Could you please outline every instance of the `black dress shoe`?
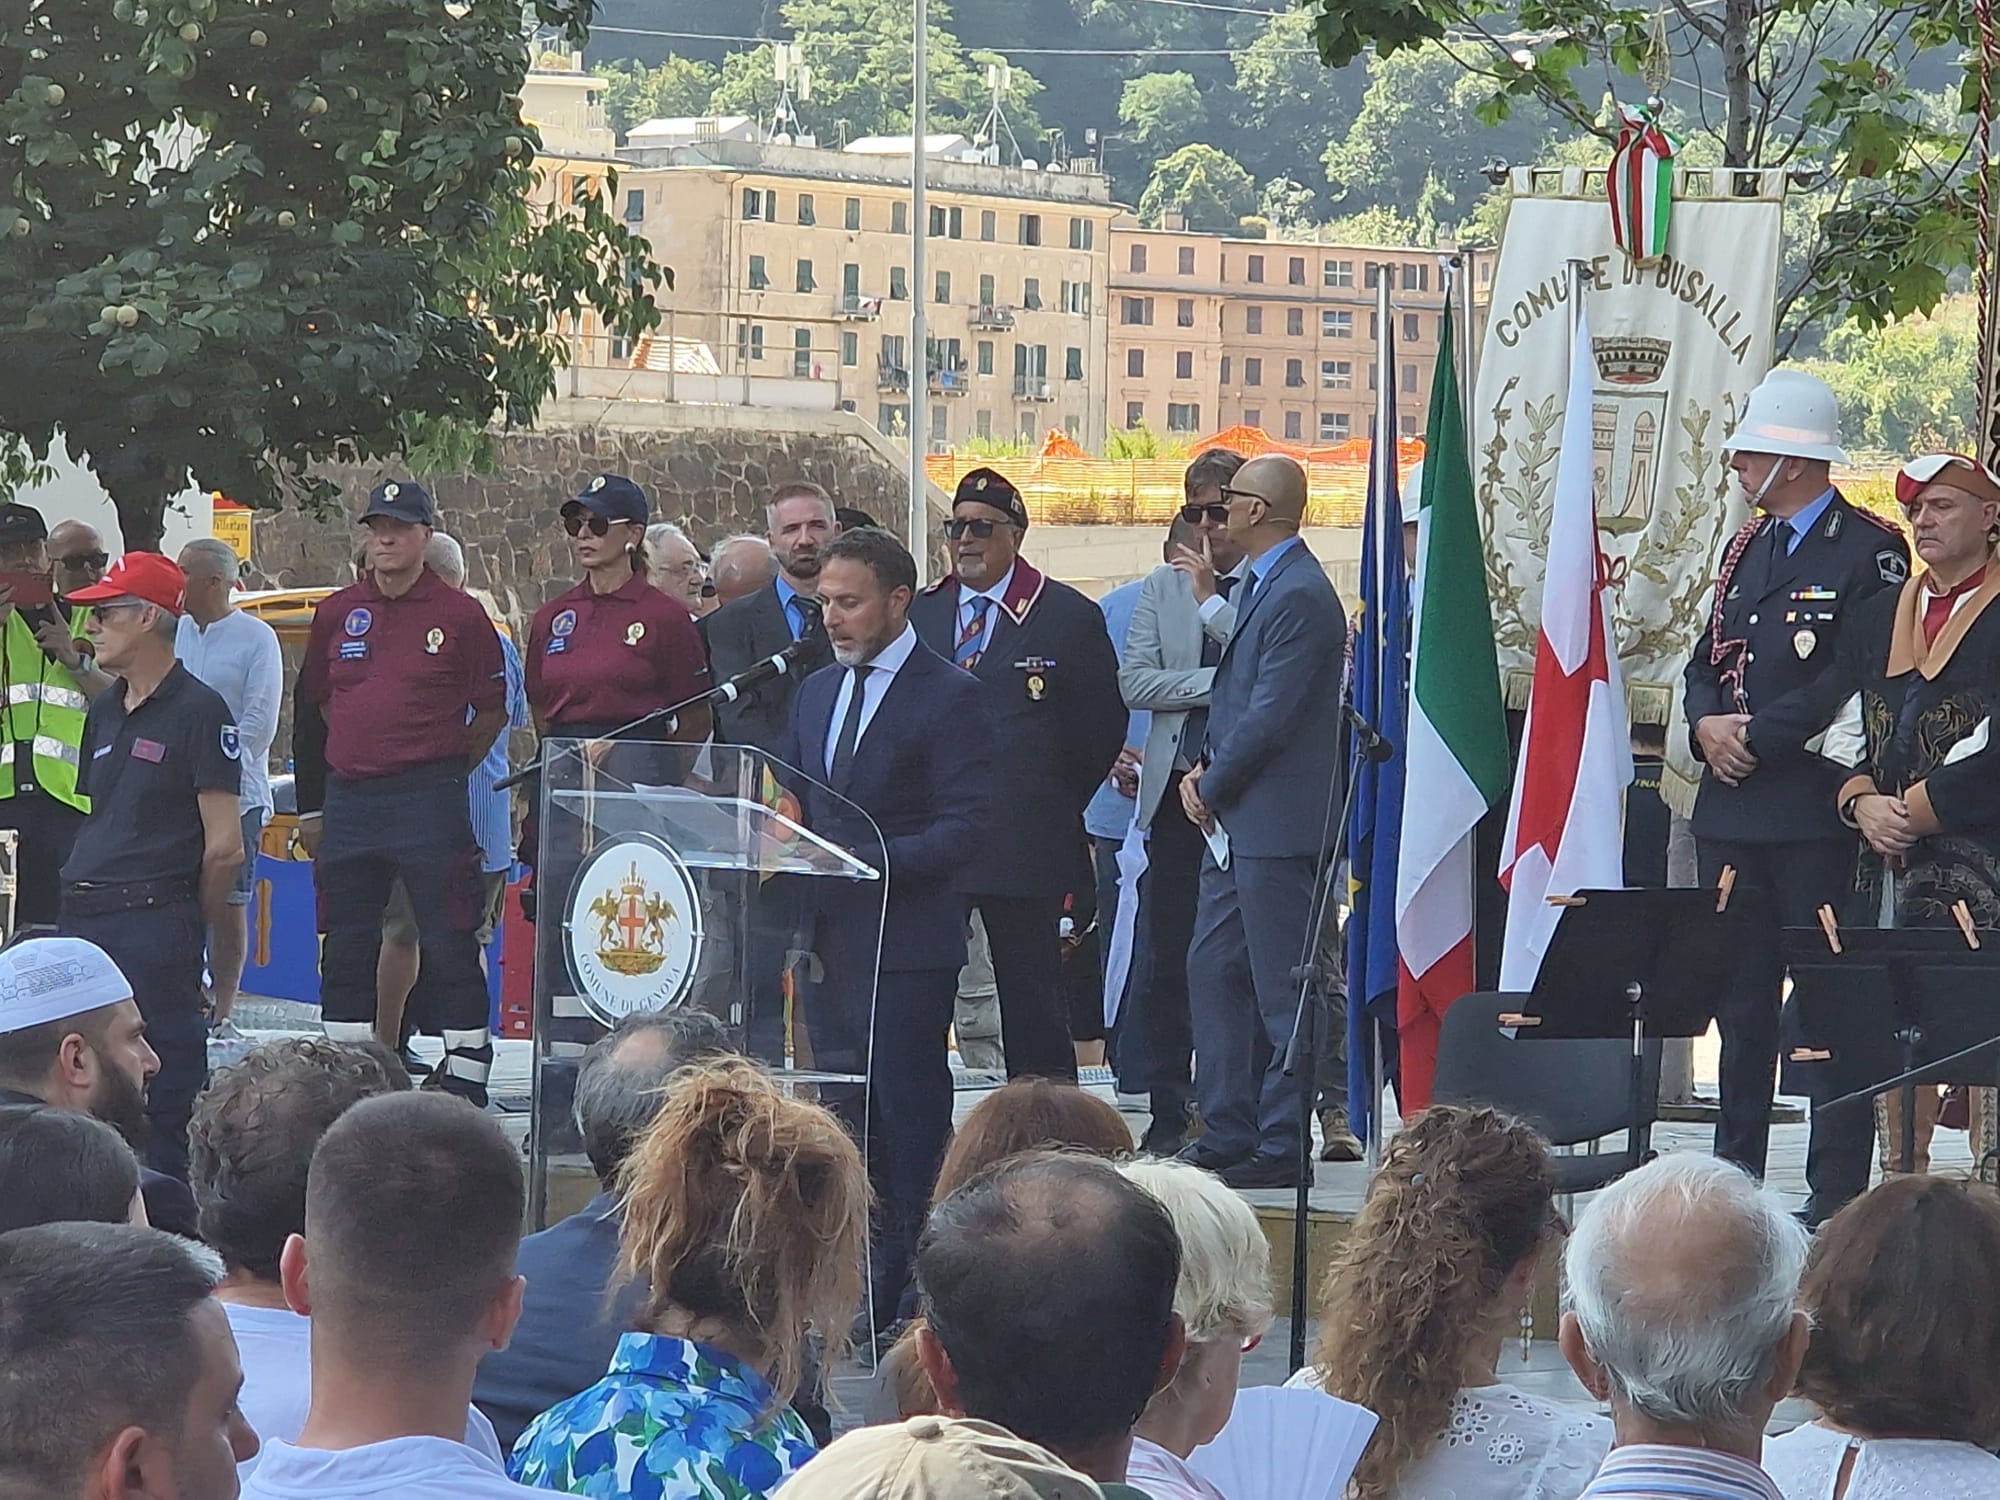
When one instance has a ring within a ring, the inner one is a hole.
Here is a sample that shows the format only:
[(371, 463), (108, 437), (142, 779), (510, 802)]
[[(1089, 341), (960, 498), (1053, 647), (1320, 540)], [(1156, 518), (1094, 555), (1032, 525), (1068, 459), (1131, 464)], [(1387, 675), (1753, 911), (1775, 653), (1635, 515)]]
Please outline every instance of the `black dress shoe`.
[(1231, 1168), (1247, 1163), (1252, 1159), (1249, 1153), (1226, 1155), (1214, 1152), (1200, 1140), (1181, 1149), (1175, 1155), (1175, 1159), (1211, 1172), (1222, 1173)]
[(1295, 1188), (1301, 1180), (1299, 1164), (1295, 1158), (1259, 1154), (1220, 1171), (1219, 1175), (1224, 1184), (1236, 1190)]

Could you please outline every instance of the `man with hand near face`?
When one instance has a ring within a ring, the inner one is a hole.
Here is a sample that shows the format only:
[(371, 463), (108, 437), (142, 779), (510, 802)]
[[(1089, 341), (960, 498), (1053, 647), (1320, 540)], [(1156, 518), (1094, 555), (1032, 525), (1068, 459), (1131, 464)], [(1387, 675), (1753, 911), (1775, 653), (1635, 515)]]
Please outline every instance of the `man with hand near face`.
[(969, 908), (979, 911), (991, 946), (1008, 1076), (1076, 1078), (1076, 1064), (1061, 973), (1061, 907), (1085, 863), (1083, 811), (1120, 753), (1129, 719), (1118, 689), (1118, 661), (1101, 611), (1079, 591), (1043, 575), (1018, 554), (1030, 520), (1021, 492), (997, 471), (980, 467), (959, 481), (947, 530), (955, 570), (926, 591), (910, 606), (910, 621), (923, 645), (979, 679), (992, 725), (995, 819), (982, 830), (960, 884)]

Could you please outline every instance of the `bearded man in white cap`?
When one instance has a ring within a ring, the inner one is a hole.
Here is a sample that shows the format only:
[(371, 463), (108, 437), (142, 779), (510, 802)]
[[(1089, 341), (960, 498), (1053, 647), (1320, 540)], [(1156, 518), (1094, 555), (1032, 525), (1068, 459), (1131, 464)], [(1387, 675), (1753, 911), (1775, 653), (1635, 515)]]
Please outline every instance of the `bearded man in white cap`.
[[(147, 1129), (145, 1104), (148, 1084), (160, 1067), (128, 981), (104, 950), (74, 937), (36, 937), (0, 948), (0, 1105), (41, 1105), (89, 1114), (118, 1130), (138, 1153)], [(187, 1183), (141, 1166), (141, 1189), (152, 1226), (196, 1238), (196, 1207)]]
[[(1781, 367), (1755, 388), (1726, 447), (1731, 468), (1757, 515), (1738, 531), (1725, 550), (1715, 587), (1709, 630), (1698, 641), (1685, 675), (1685, 708), (1695, 755), (1706, 764), (1692, 820), (1702, 884), (1714, 886), (1733, 870), (1732, 905), (1760, 927), (1741, 967), (1715, 998), (1722, 1043), (1716, 1153), (1761, 1176), (1766, 1160), (1778, 1048), (1782, 972), (1777, 927), (1814, 925), (1820, 906), (1840, 907), (1852, 887), (1855, 839), (1837, 813), (1839, 771), (1807, 747), (1825, 731), (1842, 697), (1835, 664), (1844, 624), (1863, 600), (1908, 579), (1909, 547), (1894, 524), (1848, 503), (1831, 483), (1831, 465), (1846, 462), (1834, 393), (1814, 377)], [(1807, 1158), (1808, 1222), (1819, 1223), (1867, 1186), (1870, 1129), (1865, 1114), (1814, 1120)]]

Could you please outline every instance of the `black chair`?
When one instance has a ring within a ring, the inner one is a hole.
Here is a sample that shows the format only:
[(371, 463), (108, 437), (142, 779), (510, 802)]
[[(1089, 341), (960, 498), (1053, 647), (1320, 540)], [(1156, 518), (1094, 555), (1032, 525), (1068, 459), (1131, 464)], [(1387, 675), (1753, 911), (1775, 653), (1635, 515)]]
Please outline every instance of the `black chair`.
[[(1518, 1040), (1502, 1033), (1500, 1016), (1521, 1011), (1529, 996), (1481, 991), (1464, 996), (1449, 1008), (1442, 1023), (1433, 1088), (1434, 1103), (1492, 1106), (1535, 1124), (1555, 1146), (1576, 1146), (1616, 1134), (1620, 1143), (1616, 1151), (1556, 1156), (1558, 1191), (1568, 1195), (1605, 1186), (1637, 1166), (1624, 1142), (1631, 1119), (1631, 1050), (1629, 1040), (1541, 1040), (1522, 1033)], [(1643, 1124), (1649, 1128), (1656, 1119), (1662, 1043), (1650, 1039), (1646, 1044)]]

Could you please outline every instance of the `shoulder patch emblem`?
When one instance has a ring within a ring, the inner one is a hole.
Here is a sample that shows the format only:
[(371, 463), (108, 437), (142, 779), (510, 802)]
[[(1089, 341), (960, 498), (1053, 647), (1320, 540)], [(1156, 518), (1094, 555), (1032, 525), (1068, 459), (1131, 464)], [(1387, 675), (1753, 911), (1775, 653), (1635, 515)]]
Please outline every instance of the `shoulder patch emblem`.
[(1844, 512), (1836, 508), (1830, 507), (1824, 534), (1827, 540), (1833, 541), (1838, 539), (1844, 524)]
[(572, 633), (577, 623), (576, 611), (566, 608), (555, 615), (551, 622), (550, 629), (552, 635), (556, 637), (566, 637)]
[(1910, 574), (1908, 564), (1900, 552), (1885, 549), (1876, 553), (1876, 561), (1879, 575), (1884, 582), (1893, 585), (1899, 585), (1905, 582)]
[(357, 607), (349, 612), (345, 621), (345, 631), (350, 636), (358, 637), (366, 634), (372, 625), (372, 614), (368, 609)]
[(224, 724), (220, 730), (220, 747), (225, 756), (232, 760), (240, 759), (240, 737), (238, 727), (233, 724)]

